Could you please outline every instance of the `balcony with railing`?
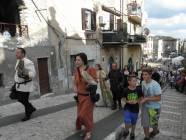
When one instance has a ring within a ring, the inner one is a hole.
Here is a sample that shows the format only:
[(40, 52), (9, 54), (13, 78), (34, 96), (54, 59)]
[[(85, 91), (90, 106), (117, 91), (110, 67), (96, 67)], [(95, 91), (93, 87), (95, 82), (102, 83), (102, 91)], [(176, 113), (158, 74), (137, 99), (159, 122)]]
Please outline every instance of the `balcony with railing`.
[(113, 45), (117, 46), (123, 44), (125, 44), (127, 41), (127, 23), (124, 23), (121, 17), (122, 16), (121, 12), (116, 9), (117, 8), (112, 7), (108, 7), (103, 5), (102, 8), (103, 11), (102, 12), (99, 18), (99, 25), (101, 30), (102, 38), (103, 39), (102, 42), (103, 46), (113, 46)]
[(102, 30), (103, 46), (110, 45), (119, 45), (126, 44), (127, 42), (127, 23), (123, 23), (121, 20), (117, 20), (116, 25), (117, 29), (116, 27), (116, 30)]
[(127, 5), (128, 17), (129, 21), (135, 24), (140, 25), (141, 25), (142, 15), (141, 6), (135, 1), (133, 2), (132, 2)]
[(115, 31), (113, 32), (105, 32), (101, 33), (103, 34), (103, 45), (120, 45), (128, 43), (127, 42), (127, 34), (123, 33), (125, 32), (119, 31), (120, 32)]
[(8, 32), (9, 32), (10, 36), (13, 37), (26, 37), (27, 39), (28, 35), (28, 27), (27, 25), (15, 24), (0, 22), (0, 33), (2, 33), (2, 35), (5, 31)]
[(128, 42), (129, 46), (131, 44), (137, 44), (146, 43), (147, 39), (146, 41), (146, 36), (142, 35), (128, 35)]

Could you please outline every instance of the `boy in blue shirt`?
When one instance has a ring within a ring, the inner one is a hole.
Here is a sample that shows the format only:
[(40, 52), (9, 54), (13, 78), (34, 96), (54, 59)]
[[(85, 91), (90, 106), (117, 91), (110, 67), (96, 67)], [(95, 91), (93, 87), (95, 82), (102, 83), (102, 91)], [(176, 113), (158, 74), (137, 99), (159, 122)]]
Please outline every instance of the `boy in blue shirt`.
[[(141, 114), (142, 112), (141, 119), (141, 123), (144, 129), (144, 132), (145, 136), (144, 140), (149, 140), (151, 136), (152, 137), (153, 137), (159, 133), (158, 124), (160, 113), (161, 105), (160, 100), (161, 102), (161, 88), (159, 84), (151, 78), (152, 74), (152, 68), (147, 68), (143, 69), (143, 76), (142, 89), (144, 96), (144, 97), (140, 102), (142, 105), (142, 109)], [(152, 132), (149, 132), (149, 129), (150, 127), (154, 129), (153, 130)]]

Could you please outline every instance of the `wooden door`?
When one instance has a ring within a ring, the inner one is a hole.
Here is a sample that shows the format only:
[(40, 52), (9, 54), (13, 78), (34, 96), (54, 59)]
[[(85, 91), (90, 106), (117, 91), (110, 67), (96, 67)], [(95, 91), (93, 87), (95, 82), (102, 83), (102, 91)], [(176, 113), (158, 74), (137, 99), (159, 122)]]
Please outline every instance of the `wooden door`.
[(48, 69), (48, 58), (39, 58), (38, 60), (38, 64), (39, 78), (40, 91), (41, 95), (43, 95), (50, 92), (49, 78)]

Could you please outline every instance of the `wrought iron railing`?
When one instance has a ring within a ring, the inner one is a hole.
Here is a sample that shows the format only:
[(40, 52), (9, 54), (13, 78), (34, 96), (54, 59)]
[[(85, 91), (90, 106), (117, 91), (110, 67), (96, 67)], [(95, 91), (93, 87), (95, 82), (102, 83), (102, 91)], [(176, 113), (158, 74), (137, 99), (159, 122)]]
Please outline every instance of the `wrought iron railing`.
[(128, 43), (146, 43), (147, 39), (146, 41), (146, 36), (142, 35), (128, 35)]
[(126, 43), (127, 41), (127, 34), (124, 32), (103, 32), (103, 43), (107, 43), (105, 42), (110, 43), (108, 42), (113, 43)]

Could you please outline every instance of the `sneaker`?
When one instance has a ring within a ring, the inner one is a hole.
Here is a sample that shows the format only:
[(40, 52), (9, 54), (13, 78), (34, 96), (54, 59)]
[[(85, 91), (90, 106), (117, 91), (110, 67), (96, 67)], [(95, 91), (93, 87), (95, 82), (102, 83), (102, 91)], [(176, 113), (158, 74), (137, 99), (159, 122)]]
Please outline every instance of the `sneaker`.
[(158, 130), (152, 130), (154, 131), (150, 132), (150, 137), (152, 138), (161, 132)]
[(129, 131), (127, 132), (128, 131), (124, 131), (123, 135), (124, 139), (125, 137), (126, 139), (129, 134)]
[(130, 135), (130, 140), (135, 140), (135, 135), (136, 134), (132, 133)]
[(145, 137), (144, 140), (150, 140), (150, 138), (149, 137)]

